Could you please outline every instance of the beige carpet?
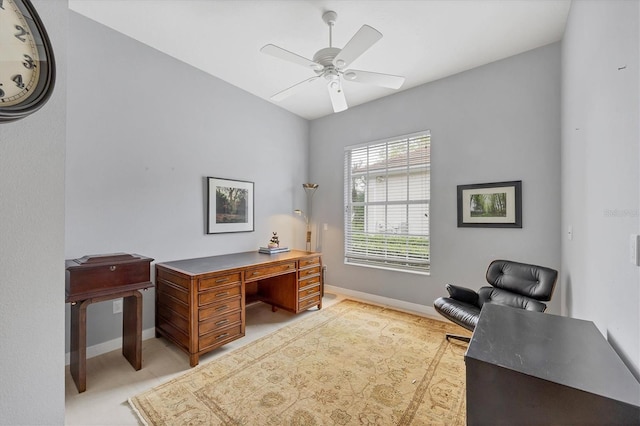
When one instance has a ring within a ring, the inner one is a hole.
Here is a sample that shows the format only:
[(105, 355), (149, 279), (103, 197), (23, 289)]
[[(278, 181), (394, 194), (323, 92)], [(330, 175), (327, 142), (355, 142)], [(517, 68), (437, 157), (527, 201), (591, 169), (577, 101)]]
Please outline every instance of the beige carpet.
[(465, 424), (465, 383), (464, 356), (466, 345), (446, 342), (445, 332), (460, 332), (460, 328), (450, 324), (359, 302), (347, 300), (313, 313), (308, 317), (213, 361), (197, 367), (177, 378), (131, 398), (129, 402), (145, 425), (412, 425)]

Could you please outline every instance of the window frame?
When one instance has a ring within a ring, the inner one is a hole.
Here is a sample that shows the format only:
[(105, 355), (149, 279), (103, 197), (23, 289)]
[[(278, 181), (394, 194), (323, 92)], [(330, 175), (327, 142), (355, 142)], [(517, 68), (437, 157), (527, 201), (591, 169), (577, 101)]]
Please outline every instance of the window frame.
[[(343, 159), (344, 173), (343, 179), (344, 201), (344, 264), (428, 275), (431, 268), (430, 223), (431, 163), (430, 159), (431, 145), (431, 131), (426, 130), (384, 139), (345, 147)], [(392, 196), (398, 194), (389, 190), (388, 178), (398, 176), (406, 180), (406, 193), (403, 199), (388, 200)], [(387, 181), (384, 192), (384, 200), (371, 200), (370, 178), (379, 178), (382, 173)], [(390, 232), (389, 207), (400, 206), (405, 208), (406, 221)], [(424, 155), (424, 160), (414, 163), (410, 151), (410, 144), (415, 141), (419, 142), (426, 137), (427, 151)], [(375, 207), (384, 207), (384, 224), (380, 232), (365, 229), (372, 226), (369, 217), (375, 216)], [(403, 160), (390, 164), (390, 160), (399, 160), (390, 158), (390, 148), (403, 143), (407, 144), (407, 153)], [(354, 201), (354, 176), (364, 176), (364, 201)], [(410, 221), (411, 205), (425, 206), (426, 226), (418, 220)], [(353, 156), (366, 152), (366, 165), (362, 172), (353, 173)], [(420, 194), (416, 196), (412, 195), (411, 174), (417, 170), (425, 176), (418, 176)], [(362, 231), (354, 230), (354, 212), (356, 207), (362, 207)], [(370, 163), (369, 154), (383, 147), (384, 162)], [(404, 255), (395, 250), (403, 239), (406, 252)], [(422, 232), (416, 233), (409, 230), (417, 225)], [(407, 228), (403, 232), (402, 225)], [(365, 242), (356, 237), (361, 237)]]

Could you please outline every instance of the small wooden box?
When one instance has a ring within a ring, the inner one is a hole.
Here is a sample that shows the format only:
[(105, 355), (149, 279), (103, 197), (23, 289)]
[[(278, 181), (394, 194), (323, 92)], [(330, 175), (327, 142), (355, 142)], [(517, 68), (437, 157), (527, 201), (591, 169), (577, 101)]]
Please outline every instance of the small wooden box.
[(136, 290), (154, 286), (150, 280), (150, 264), (154, 259), (149, 258), (134, 254), (118, 253), (111, 254), (91, 255), (76, 259), (66, 260), (66, 302), (73, 302), (106, 295), (118, 291)]

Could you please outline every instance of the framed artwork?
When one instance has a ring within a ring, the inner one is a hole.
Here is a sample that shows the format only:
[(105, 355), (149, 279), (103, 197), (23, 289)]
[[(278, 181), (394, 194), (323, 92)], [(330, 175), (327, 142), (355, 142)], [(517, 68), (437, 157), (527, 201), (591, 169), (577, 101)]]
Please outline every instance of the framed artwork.
[(240, 232), (250, 232), (254, 231), (254, 183), (252, 182), (211, 177), (207, 177), (207, 233), (210, 234)]
[(522, 204), (521, 181), (510, 181), (493, 183), (462, 185), (457, 185), (457, 211), (458, 227), (483, 227), (506, 228), (522, 228)]

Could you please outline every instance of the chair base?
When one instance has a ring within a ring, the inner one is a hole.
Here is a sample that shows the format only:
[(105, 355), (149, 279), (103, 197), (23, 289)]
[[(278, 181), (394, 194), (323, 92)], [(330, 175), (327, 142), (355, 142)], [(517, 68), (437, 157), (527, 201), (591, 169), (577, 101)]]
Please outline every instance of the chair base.
[(468, 343), (470, 342), (471, 337), (458, 335), (450, 334), (446, 334), (446, 340), (449, 341), (452, 339), (462, 341)]

